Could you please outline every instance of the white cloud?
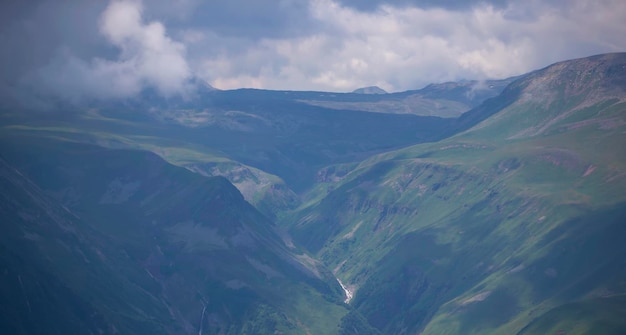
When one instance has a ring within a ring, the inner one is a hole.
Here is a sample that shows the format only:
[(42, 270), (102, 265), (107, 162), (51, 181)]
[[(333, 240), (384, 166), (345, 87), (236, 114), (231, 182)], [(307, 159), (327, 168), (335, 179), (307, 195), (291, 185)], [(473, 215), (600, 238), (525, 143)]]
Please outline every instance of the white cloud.
[[(435, 8), (398, 8), (384, 5), (374, 12), (363, 12), (343, 6), (332, 0), (313, 0), (310, 5), (310, 12), (320, 25), (317, 34), (286, 39), (263, 39), (236, 53), (225, 52), (202, 62), (204, 77), (218, 88), (233, 88), (239, 86), (282, 89), (350, 90), (360, 86), (378, 85), (388, 90), (400, 90), (418, 88), (432, 82), (466, 79), (501, 78), (520, 74), (557, 61), (599, 53), (626, 50), (626, 19), (626, 2), (614, 0), (598, 1), (572, 0), (559, 9), (538, 1), (516, 2), (500, 9), (484, 3), (465, 12)], [(251, 65), (258, 64), (258, 71), (243, 70)]]
[[(222, 89), (248, 87), (279, 89), (349, 91), (358, 87), (376, 85), (390, 91), (420, 88), (430, 83), (462, 79), (500, 78), (524, 73), (557, 61), (600, 53), (626, 50), (626, 3), (622, 0), (510, 1), (509, 5), (491, 6), (486, 2), (456, 9), (382, 6), (373, 11), (362, 11), (341, 5), (337, 0), (309, 0), (306, 8), (301, 1), (281, 1), (275, 9), (272, 1), (254, 2), (250, 0), (203, 2), (196, 0), (153, 0), (143, 3), (138, 0), (113, 0), (107, 4), (95, 2), (85, 7), (65, 3), (65, 11), (51, 12), (57, 2), (43, 0), (46, 5), (28, 20), (14, 19), (6, 30), (4, 41), (9, 41), (0, 57), (6, 64), (2, 70), (20, 69), (12, 72), (12, 78), (24, 78), (31, 91), (72, 99), (129, 97), (150, 86), (165, 96), (187, 94), (189, 78), (197, 76)], [(46, 27), (55, 27), (60, 38), (50, 40), (44, 32)], [(86, 13), (76, 25), (70, 18)], [(22, 43), (26, 31), (34, 42)], [(38, 69), (24, 77), (23, 72), (33, 68)], [(3, 91), (14, 86), (7, 80)], [(38, 55), (36, 64), (32, 62), (31, 54)], [(53, 23), (67, 20), (67, 26)], [(75, 33), (83, 28), (90, 34)]]
[(85, 97), (110, 98), (133, 96), (146, 87), (152, 87), (165, 96), (186, 94), (188, 81), (192, 74), (186, 59), (186, 46), (168, 37), (164, 25), (157, 21), (145, 23), (142, 18), (143, 9), (141, 1), (125, 0), (116, 0), (111, 2), (100, 17), (100, 32), (112, 45), (119, 49), (119, 56), (114, 60), (95, 58), (85, 61), (74, 56), (70, 50), (62, 48), (51, 62), (33, 76), (27, 77), (28, 81), (35, 81), (34, 85), (44, 86), (44, 90), (55, 95), (65, 97), (76, 101)]

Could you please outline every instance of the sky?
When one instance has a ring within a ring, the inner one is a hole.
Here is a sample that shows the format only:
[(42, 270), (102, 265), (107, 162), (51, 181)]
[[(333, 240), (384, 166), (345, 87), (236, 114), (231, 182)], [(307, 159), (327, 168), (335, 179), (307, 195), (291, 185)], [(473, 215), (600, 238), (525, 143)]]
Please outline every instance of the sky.
[(146, 89), (153, 89), (165, 97), (188, 96), (198, 84), (207, 83), (218, 89), (251, 88), (348, 92), (360, 87), (376, 85), (390, 92), (423, 88), (426, 84), (467, 79), (497, 79), (522, 74), (559, 61), (610, 52), (626, 51), (626, 0), (495, 0), (483, 1), (465, 0), (160, 0), (37, 0), (31, 1), (5, 0), (0, 3), (0, 100), (23, 102), (39, 97), (79, 102), (88, 99), (117, 99), (135, 96)]

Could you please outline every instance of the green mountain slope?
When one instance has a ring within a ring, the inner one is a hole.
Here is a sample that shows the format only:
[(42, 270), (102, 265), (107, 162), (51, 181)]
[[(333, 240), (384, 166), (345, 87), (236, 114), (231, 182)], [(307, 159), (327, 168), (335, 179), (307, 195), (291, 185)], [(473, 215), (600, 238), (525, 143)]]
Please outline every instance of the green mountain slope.
[[(0, 115), (0, 154), (7, 159), (8, 183), (18, 183), (2, 191), (9, 206), (2, 214), (5, 238), (2, 244), (6, 286), (2, 286), (4, 301), (21, 304), (18, 309), (10, 303), (1, 305), (6, 316), (0, 326), (11, 333), (71, 333), (80, 332), (169, 333), (202, 332), (206, 334), (257, 333), (271, 332), (328, 334), (377, 333), (358, 312), (347, 313), (341, 288), (322, 264), (299, 251), (292, 241), (244, 201), (248, 201), (270, 218), (299, 204), (298, 194), (324, 177), (319, 168), (342, 162), (351, 164), (375, 153), (440, 138), (462, 128), (455, 119), (331, 109), (311, 105), (305, 100), (356, 101), (362, 106), (379, 102), (353, 94), (328, 94), (321, 92), (283, 92), (252, 90), (204, 92), (191, 102), (161, 99), (148, 93), (137, 100), (81, 107), (67, 106), (69, 110), (44, 112), (3, 111)], [(388, 96), (392, 99), (424, 99), (436, 104), (460, 99), (463, 106), (487, 97), (468, 95), (474, 84), (469, 82), (456, 86), (451, 83)], [(43, 225), (67, 214), (77, 237), (53, 238), (34, 225), (29, 220), (14, 213), (40, 211), (41, 202), (59, 213), (36, 217)], [(35, 321), (32, 315), (43, 310), (57, 311)], [(37, 200), (8, 200), (35, 192)], [(208, 176), (224, 176), (238, 188), (244, 198), (223, 179)], [(490, 96), (501, 87), (479, 91)], [(185, 168), (173, 167), (152, 153)], [(36, 192), (23, 187), (30, 184)], [(20, 296), (20, 287), (28, 298)]]
[[(1, 287), (3, 317), (1, 327), (12, 333), (83, 333), (87, 332), (130, 333), (273, 334), (277, 330), (287, 334), (336, 333), (341, 317), (348, 312), (341, 302), (343, 292), (333, 276), (311, 259), (287, 247), (272, 223), (255, 210), (226, 179), (219, 177), (208, 178), (169, 164), (154, 154), (147, 152), (108, 149), (90, 145), (30, 137), (5, 138), (2, 144), (2, 155), (20, 169), (16, 170), (3, 162), (2, 196), (2, 265), (6, 280)], [(52, 309), (57, 314), (41, 312)]]
[(137, 332), (162, 333), (179, 329), (172, 321), (167, 310), (167, 305), (107, 265), (110, 257), (120, 261), (115, 253), (108, 254), (104, 260), (99, 235), (88, 227), (84, 227), (77, 216), (47, 196), (18, 170), (1, 158), (0, 163), (0, 214), (2, 218), (2, 227), (0, 263), (3, 278), (0, 282), (1, 308), (0, 331), (9, 334), (45, 334)]
[[(449, 83), (429, 86), (421, 90), (374, 96), (369, 95), (320, 92), (269, 91), (263, 90), (199, 91), (197, 96), (190, 100), (164, 99), (148, 92), (137, 98), (119, 102), (94, 102), (81, 106), (58, 106), (42, 113), (8, 110), (0, 112), (0, 135), (15, 134), (44, 136), (99, 145), (111, 148), (139, 149), (155, 152), (169, 162), (208, 176), (224, 176), (237, 186), (246, 199), (268, 216), (297, 206), (301, 194), (316, 183), (318, 170), (332, 164), (358, 162), (372, 155), (418, 143), (436, 140), (453, 134), (458, 129), (456, 120), (436, 111), (421, 113), (428, 116), (392, 114), (387, 105), (410, 100), (433, 106), (461, 105), (464, 111), (501, 91), (508, 80), (490, 81), (488, 87), (475, 82)], [(350, 108), (314, 106), (327, 103), (336, 104), (350, 104)]]
[[(3, 234), (0, 239), (0, 333), (310, 334), (463, 334), (624, 333), (623, 312), (626, 308), (626, 225), (626, 54), (610, 54), (559, 63), (512, 81), (495, 81), (488, 90), (474, 90), (475, 82), (438, 84), (413, 92), (375, 95), (247, 90), (205, 92), (194, 102), (164, 101), (147, 93), (136, 101), (99, 105), (73, 112), (33, 114), (10, 111), (0, 113), (0, 215)], [(412, 104), (429, 112), (473, 107), (457, 119), (396, 114), (393, 104)], [(278, 227), (267, 216), (280, 219)]]
[[(302, 97), (300, 101), (314, 106), (318, 106), (340, 110), (348, 110), (363, 111), (379, 113), (406, 114), (447, 118), (456, 118), (480, 104), (485, 100), (498, 95), (509, 84), (516, 78), (508, 78), (501, 80), (471, 81), (449, 82), (429, 85), (419, 90), (413, 90), (388, 94), (377, 87), (366, 87), (352, 92), (358, 94), (322, 94), (316, 95), (310, 94)], [(372, 90), (373, 94), (368, 90)]]
[(318, 187), (318, 195), (283, 220), (296, 240), (321, 258), (356, 293), (351, 305), (382, 333), (397, 334), (421, 332), (425, 334), (492, 334), (538, 333), (556, 326), (575, 333), (591, 327), (625, 330), (613, 312), (590, 318), (578, 325), (572, 323), (573, 318), (563, 311), (590, 308), (584, 306), (623, 306), (621, 296), (626, 294), (626, 247), (620, 242), (626, 231), (626, 69), (626, 54), (610, 54), (558, 63), (514, 81), (498, 97), (488, 100), (464, 118), (482, 122), (468, 130), (439, 142), (419, 145), (377, 156), (363, 162), (348, 173), (344, 172), (329, 179), (334, 181)]
[(520, 335), (525, 334), (600, 334), (614, 335), (623, 334), (623, 331), (626, 327), (626, 322), (623, 316), (626, 314), (626, 301), (624, 296), (606, 297), (598, 299), (592, 299), (582, 302), (577, 302), (565, 304), (554, 309), (546, 313), (533, 322), (519, 333)]

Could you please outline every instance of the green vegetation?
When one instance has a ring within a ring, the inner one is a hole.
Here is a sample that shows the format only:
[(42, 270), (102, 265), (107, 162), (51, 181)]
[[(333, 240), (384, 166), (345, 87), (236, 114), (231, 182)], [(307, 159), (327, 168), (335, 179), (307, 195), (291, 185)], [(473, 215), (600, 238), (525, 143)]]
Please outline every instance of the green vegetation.
[[(435, 143), (422, 144), (375, 156), (362, 162), (329, 190), (319, 201), (306, 203), (281, 221), (296, 240), (321, 259), (346, 283), (358, 287), (352, 304), (372, 325), (383, 333), (422, 332), (426, 334), (516, 334), (542, 314), (561, 305), (584, 300), (603, 290), (623, 295), (624, 273), (620, 261), (626, 253), (616, 237), (625, 235), (621, 224), (626, 221), (626, 189), (624, 144), (626, 131), (624, 87), (612, 83), (623, 82), (626, 72), (610, 70), (626, 63), (624, 54), (561, 63), (534, 73), (511, 84), (500, 97), (488, 101), (476, 110), (490, 116), (468, 130)], [(621, 324), (608, 313), (602, 322)]]
[(623, 316), (626, 315), (626, 300), (624, 296), (600, 298), (565, 304), (549, 311), (534, 321), (527, 327), (520, 331), (519, 335), (542, 334), (564, 334), (571, 335), (594, 334), (601, 334), (614, 335), (623, 334), (623, 330), (626, 329), (626, 321)]
[[(626, 54), (612, 54), (559, 63), (517, 79), (497, 82), (496, 89), (470, 99), (471, 82), (433, 85), (418, 91), (373, 95), (249, 90), (215, 91), (195, 102), (143, 100), (98, 105), (87, 112), (28, 114), (4, 113), (0, 121), (0, 211), (3, 232), (0, 241), (0, 299), (0, 329), (4, 333), (64, 333), (343, 334), (619, 334), (626, 332), (625, 314), (626, 200)], [(408, 104), (427, 114), (440, 107), (438, 116), (458, 116), (463, 106), (476, 107), (457, 118), (424, 117), (377, 109)], [(354, 296), (348, 306), (337, 277)]]
[[(54, 326), (59, 319), (68, 319), (68, 323), (59, 325), (59, 333), (114, 328), (127, 333), (173, 333), (198, 331), (203, 313), (206, 318), (202, 326), (206, 333), (260, 334), (282, 329), (291, 333), (306, 334), (305, 329), (325, 334), (328, 327), (335, 329), (346, 310), (341, 304), (341, 288), (330, 274), (300, 262), (296, 254), (285, 246), (270, 222), (245, 201), (240, 193), (224, 178), (200, 176), (182, 168), (171, 165), (150, 152), (106, 149), (92, 145), (34, 140), (21, 142), (4, 151), (4, 156), (20, 165), (20, 172), (7, 165), (3, 166), (2, 192), (3, 200), (3, 237), (0, 245), (7, 249), (2, 261), (9, 283), (0, 290), (6, 300), (19, 302), (24, 319), (12, 318), (2, 319), (3, 329), (26, 333)], [(59, 318), (49, 318), (42, 308), (59, 311)], [(34, 326), (28, 325), (28, 320), (40, 322)], [(37, 319), (38, 312), (47, 317)], [(10, 288), (21, 287), (24, 292)]]

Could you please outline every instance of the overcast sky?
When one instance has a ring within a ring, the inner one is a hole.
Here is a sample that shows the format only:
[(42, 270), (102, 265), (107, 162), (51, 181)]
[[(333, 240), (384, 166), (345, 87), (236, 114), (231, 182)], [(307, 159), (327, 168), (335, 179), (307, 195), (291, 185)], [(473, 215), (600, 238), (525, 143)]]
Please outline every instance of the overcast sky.
[(86, 1), (82, 0), (53, 0), (36, 1), (4, 0), (0, 6), (0, 89), (2, 100), (19, 100), (33, 94), (77, 101), (86, 98), (108, 99), (133, 96), (149, 86), (165, 96), (186, 95), (199, 80), (221, 89), (247, 87), (294, 90), (350, 91), (363, 86), (377, 85), (389, 91), (397, 91), (420, 88), (430, 83), (464, 79), (502, 78), (520, 74), (563, 60), (609, 52), (626, 51), (626, 0), (527, 0), (523, 1), (393, 0), (147, 0)]

